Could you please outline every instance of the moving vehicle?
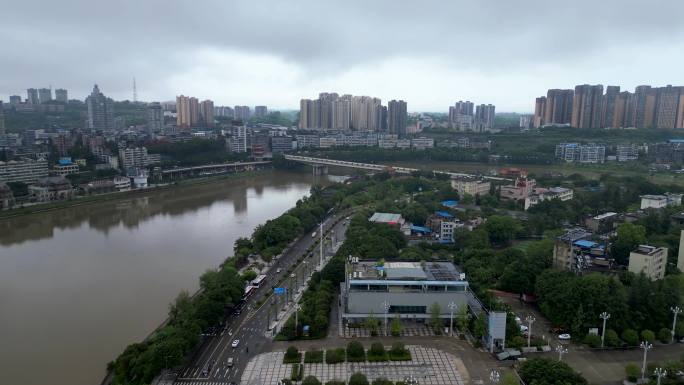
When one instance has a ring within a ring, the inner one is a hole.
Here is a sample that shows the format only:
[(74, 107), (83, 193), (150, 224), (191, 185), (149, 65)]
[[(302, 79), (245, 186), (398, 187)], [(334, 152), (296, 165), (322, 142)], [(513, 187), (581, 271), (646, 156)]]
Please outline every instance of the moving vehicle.
[(311, 236), (313, 238), (315, 238), (317, 234), (317, 232), (313, 232)]
[(239, 345), (240, 341), (237, 339), (232, 341), (231, 346), (233, 348), (237, 348)]
[(281, 273), (282, 269), (281, 268), (277, 268), (276, 272), (277, 274)]
[(265, 274), (261, 274), (251, 282), (251, 285), (257, 288), (259, 288), (261, 284), (265, 281), (267, 277)]
[(565, 333), (558, 335), (558, 337), (561, 340), (569, 340), (571, 339), (571, 335), (569, 333)]
[(231, 356), (230, 358), (228, 358), (226, 365), (228, 367), (232, 367), (234, 362), (234, 360)]

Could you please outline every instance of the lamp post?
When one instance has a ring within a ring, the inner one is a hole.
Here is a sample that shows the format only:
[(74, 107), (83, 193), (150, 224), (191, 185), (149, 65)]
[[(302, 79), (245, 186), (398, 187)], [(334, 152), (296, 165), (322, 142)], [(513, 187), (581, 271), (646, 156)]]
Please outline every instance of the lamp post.
[(298, 312), (300, 309), (301, 308), (299, 304), (298, 304), (296, 305), (295, 306), (295, 336), (299, 335), (298, 334)]
[(601, 348), (605, 347), (604, 346), (605, 334), (606, 328), (606, 324), (607, 320), (612, 316), (610, 314), (604, 311), (599, 316), (603, 321), (603, 326), (601, 338)]
[(661, 383), (661, 378), (667, 375), (667, 371), (664, 369), (660, 367), (656, 367), (654, 371), (654, 374), (657, 378), (657, 385), (660, 385)]
[(388, 336), (387, 321), (388, 315), (388, 311), (390, 307), (389, 302), (386, 300), (381, 303), (384, 313), (384, 322), (385, 336)]
[(647, 352), (654, 346), (646, 341), (642, 341), (640, 345), (640, 346), (644, 351), (642, 367), (642, 381), (645, 381), (646, 372)]
[(528, 323), (528, 328), (527, 345), (529, 349), (531, 345), (532, 326), (535, 321), (536, 320), (534, 316), (530, 315), (529, 314), (526, 318), (526, 320)]
[(454, 302), (453, 301), (448, 304), (448, 308), (450, 309), (450, 337), (453, 337), (453, 317), (454, 309), (455, 311), (458, 307), (458, 305)]
[(671, 311), (674, 315), (673, 320), (673, 324), (671, 332), (672, 337), (671, 341), (674, 343), (675, 339), (675, 332), (677, 320), (677, 316), (681, 313), (682, 313), (682, 309), (678, 306), (674, 306), (676, 307), (671, 307)]
[(321, 222), (320, 225), (320, 268), (322, 271), (324, 259), (324, 245), (323, 247), (324, 241), (323, 226), (323, 222)]
[(294, 298), (296, 290), (297, 290), (295, 286), (294, 284), (293, 286), (293, 278), (297, 278), (296, 277), (294, 273), (291, 273), (290, 278), (290, 288), (292, 292), (290, 295), (290, 301), (294, 302)]
[(564, 345), (558, 345), (556, 348), (556, 352), (558, 352), (559, 356), (558, 361), (562, 361), (562, 355), (568, 353), (568, 349), (564, 347), (562, 346)]
[(499, 383), (500, 379), (500, 373), (496, 369), (492, 369), (490, 372), (490, 381), (495, 384)]

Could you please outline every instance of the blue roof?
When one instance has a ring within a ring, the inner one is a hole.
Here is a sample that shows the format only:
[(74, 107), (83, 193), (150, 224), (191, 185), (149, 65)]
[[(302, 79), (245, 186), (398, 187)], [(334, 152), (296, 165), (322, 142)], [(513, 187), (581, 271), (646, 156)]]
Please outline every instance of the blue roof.
[(354, 279), (349, 280), (350, 285), (404, 285), (411, 286), (434, 285), (459, 286), (467, 286), (469, 282), (462, 280), (464, 281), (436, 280), (393, 280), (389, 279), (385, 280), (376, 280)]
[(420, 232), (428, 234), (430, 234), (432, 230), (426, 227), (411, 225), (410, 228), (411, 231)]
[(64, 158), (60, 158), (58, 162), (61, 165), (68, 165), (72, 163), (72, 161), (70, 157), (62, 157)]
[(449, 213), (445, 211), (437, 211), (434, 213), (442, 217), (447, 218), (451, 218), (454, 216)]
[(593, 248), (599, 246), (599, 244), (595, 242), (586, 240), (578, 240), (573, 243), (575, 246), (589, 248)]
[(441, 202), (442, 205), (448, 207), (453, 207), (458, 205), (458, 201), (454, 200), (445, 200)]
[(671, 143), (684, 143), (684, 139), (669, 139), (668, 142)]

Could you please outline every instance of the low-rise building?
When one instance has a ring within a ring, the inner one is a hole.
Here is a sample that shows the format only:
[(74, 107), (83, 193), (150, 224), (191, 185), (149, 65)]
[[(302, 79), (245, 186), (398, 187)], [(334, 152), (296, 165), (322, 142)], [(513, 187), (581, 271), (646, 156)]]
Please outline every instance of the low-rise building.
[(48, 177), (39, 179), (36, 183), (28, 186), (30, 200), (34, 202), (41, 202), (41, 203), (67, 200), (73, 198), (73, 189), (70, 182), (63, 177)]
[(602, 214), (591, 217), (585, 218), (585, 226), (594, 233), (599, 234), (608, 234), (614, 232), (619, 218), (618, 214), (614, 212), (607, 212)]
[(677, 206), (681, 205), (682, 199), (683, 194), (673, 193), (666, 193), (663, 195), (641, 195), (641, 202), (640, 206), (641, 210), (651, 208), (657, 209), (669, 206)]
[(516, 178), (516, 179), (513, 185), (506, 185), (500, 187), (500, 195), (501, 199), (513, 200), (515, 201), (520, 200), (524, 200), (529, 197), (532, 193), (536, 185), (536, 181), (534, 179), (520, 178)]
[(118, 192), (127, 191), (131, 190), (131, 182), (130, 178), (121, 176), (116, 176), (112, 181), (114, 186), (114, 190)]
[(18, 161), (11, 160), (7, 162), (0, 161), (0, 182), (16, 182), (31, 183), (48, 176), (48, 168), (47, 161), (42, 158), (36, 160), (25, 158)]
[(417, 138), (411, 139), (411, 147), (418, 150), (423, 150), (431, 148), (435, 147), (434, 146), (434, 139), (430, 138), (420, 137), (422, 138)]
[(13, 193), (10, 187), (4, 182), (0, 182), (0, 209), (6, 209), (10, 208), (14, 206), (15, 200)]
[(613, 260), (608, 257), (605, 245), (592, 241), (592, 233), (589, 232), (582, 228), (575, 228), (569, 230), (564, 234), (555, 239), (554, 245), (552, 266), (557, 269), (572, 271), (579, 274), (586, 272), (609, 269), (613, 267)]
[(457, 191), (461, 198), (467, 194), (473, 196), (484, 195), (489, 194), (490, 189), (491, 185), (490, 182), (485, 180), (481, 178), (473, 177), (458, 177), (451, 180), (451, 185), (453, 189)]
[(639, 154), (639, 147), (635, 144), (620, 144), (616, 146), (616, 157), (617, 161), (622, 162), (629, 161), (638, 160)]
[(79, 172), (79, 165), (74, 163), (60, 163), (55, 165), (54, 165), (52, 170), (52, 174), (56, 176), (66, 176), (71, 174), (75, 174)]
[[(469, 285), (464, 276), (451, 262), (387, 262), (380, 266), (376, 261), (357, 262), (352, 259), (349, 273), (343, 285), (342, 299), (343, 320), (356, 322), (372, 316), (379, 317), (386, 313), (392, 318), (397, 317), (401, 319), (430, 319), (430, 309), (436, 302), (440, 318), (448, 319), (453, 308), (459, 308), (468, 304)], [(452, 308), (448, 306), (453, 303)]]
[(382, 223), (390, 225), (395, 226), (400, 229), (401, 232), (407, 235), (410, 235), (410, 223), (406, 222), (404, 218), (400, 214), (392, 213), (384, 213), (376, 212), (370, 217), (369, 221), (376, 223)]
[(664, 278), (665, 274), (667, 260), (668, 250), (667, 248), (644, 245), (639, 245), (636, 250), (630, 252), (628, 270), (635, 274), (645, 274), (650, 280), (658, 280)]

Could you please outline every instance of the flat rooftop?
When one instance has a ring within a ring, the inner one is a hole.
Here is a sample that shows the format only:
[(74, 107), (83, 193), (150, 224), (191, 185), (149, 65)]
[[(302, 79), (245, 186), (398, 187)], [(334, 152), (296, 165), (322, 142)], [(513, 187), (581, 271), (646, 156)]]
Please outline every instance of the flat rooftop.
[(364, 261), (352, 264), (352, 280), (388, 280), (411, 281), (462, 281), (461, 277), (461, 273), (451, 262), (425, 262), (422, 266), (420, 262), (387, 262), (380, 266), (374, 261)]
[(390, 213), (385, 213), (375, 212), (369, 220), (373, 222), (379, 223), (400, 224), (403, 220), (400, 214)]

